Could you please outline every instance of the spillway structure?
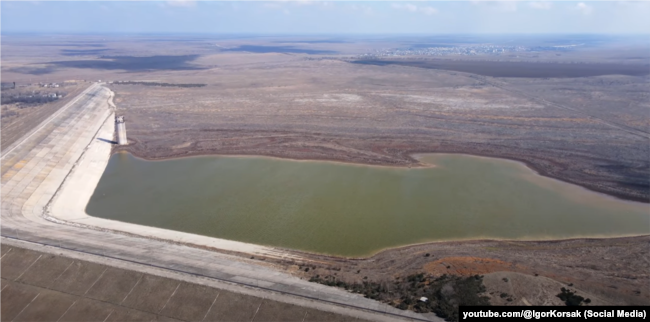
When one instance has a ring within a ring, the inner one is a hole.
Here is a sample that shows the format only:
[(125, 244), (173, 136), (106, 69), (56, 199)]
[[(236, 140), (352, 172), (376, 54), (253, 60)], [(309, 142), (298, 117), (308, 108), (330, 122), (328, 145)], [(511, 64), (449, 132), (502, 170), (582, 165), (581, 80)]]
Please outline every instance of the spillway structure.
[(124, 116), (116, 116), (115, 119), (115, 126), (117, 134), (117, 143), (120, 145), (127, 145), (128, 143), (126, 133), (125, 123)]

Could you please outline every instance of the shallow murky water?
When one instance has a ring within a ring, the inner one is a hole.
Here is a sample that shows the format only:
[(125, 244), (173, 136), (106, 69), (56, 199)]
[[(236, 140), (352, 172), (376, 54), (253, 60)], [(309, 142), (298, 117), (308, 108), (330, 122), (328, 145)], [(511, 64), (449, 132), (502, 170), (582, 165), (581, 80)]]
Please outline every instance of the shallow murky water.
[(623, 201), (538, 175), (520, 163), (505, 160), (446, 154), (421, 155), (419, 159), (436, 166), (427, 168), (399, 168), (367, 166), (328, 162), (298, 161), (259, 157), (232, 157), (210, 156), (161, 161), (145, 161), (124, 153), (113, 155), (87, 207), (88, 214), (98, 217), (251, 243), (347, 256), (364, 256), (385, 248), (429, 241), (488, 238), (505, 239), (551, 239), (590, 236), (612, 236), (650, 234), (650, 207), (646, 204)]

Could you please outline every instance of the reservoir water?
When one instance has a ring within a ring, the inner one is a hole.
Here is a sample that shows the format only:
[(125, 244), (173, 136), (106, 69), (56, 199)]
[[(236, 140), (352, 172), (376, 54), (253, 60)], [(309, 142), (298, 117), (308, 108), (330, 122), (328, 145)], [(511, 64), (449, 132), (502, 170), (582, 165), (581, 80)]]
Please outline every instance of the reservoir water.
[(433, 154), (417, 156), (421, 161), (435, 166), (419, 168), (378, 167), (329, 162), (288, 160), (260, 157), (205, 156), (162, 161), (144, 161), (124, 152), (113, 155), (86, 209), (89, 215), (126, 222), (251, 243), (345, 256), (366, 256), (385, 248), (429, 241), (472, 239), (551, 239), (650, 234), (650, 209), (648, 204), (624, 201), (538, 175), (522, 164), (506, 160), (459, 155)]

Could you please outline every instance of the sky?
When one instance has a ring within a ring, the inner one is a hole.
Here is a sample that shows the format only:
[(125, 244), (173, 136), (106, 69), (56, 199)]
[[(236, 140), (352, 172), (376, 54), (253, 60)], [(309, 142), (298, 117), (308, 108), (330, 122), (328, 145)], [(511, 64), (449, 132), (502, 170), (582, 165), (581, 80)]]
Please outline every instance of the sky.
[(575, 34), (650, 34), (650, 2), (620, 1), (395, 1), (189, 1), (10, 1), (2, 0), (0, 4), (1, 30), (3, 34), (28, 32), (45, 33), (197, 33), (220, 34), (412, 34), (470, 34), (475, 33), (496, 34), (511, 33), (534, 34), (558, 33)]

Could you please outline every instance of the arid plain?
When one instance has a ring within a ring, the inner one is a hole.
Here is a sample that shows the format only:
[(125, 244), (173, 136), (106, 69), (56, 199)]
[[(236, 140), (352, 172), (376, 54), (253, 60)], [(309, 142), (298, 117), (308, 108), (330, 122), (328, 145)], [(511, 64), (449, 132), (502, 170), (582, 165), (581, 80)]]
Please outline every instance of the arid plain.
[[(455, 39), (444, 37), (396, 38), (368, 38), (210, 37), (204, 36), (172, 37), (61, 36), (47, 37), (2, 36), (2, 82), (16, 82), (18, 88), (7, 91), (34, 90), (37, 83), (72, 83), (61, 101), (19, 108), (12, 104), (2, 106), (2, 145), (7, 146), (30, 129), (15, 124), (36, 124), (90, 82), (103, 81), (115, 94), (117, 113), (126, 117), (130, 145), (116, 148), (149, 160), (208, 154), (252, 155), (398, 166), (418, 166), (412, 154), (428, 152), (463, 153), (522, 161), (538, 173), (620, 198), (648, 203), (650, 196), (650, 125), (648, 45), (633, 38), (578, 39), (574, 42), (587, 44), (566, 50), (553, 49), (549, 39)], [(492, 304), (553, 304), (561, 285), (568, 285), (606, 304), (649, 304), (648, 237), (535, 242), (484, 241), (435, 243), (388, 250), (366, 259), (345, 259), (297, 252), (305, 262), (268, 259), (265, 263), (307, 278), (334, 275), (350, 283), (368, 280), (379, 283), (424, 271), (434, 276), (488, 274), (485, 281)], [(489, 43), (498, 46), (543, 47), (547, 49), (464, 55), (432, 55), (423, 53), (379, 55), (389, 48), (418, 48), (479, 45)], [(520, 281), (504, 298), (498, 281)], [(539, 288), (539, 294), (527, 294), (527, 285)]]

